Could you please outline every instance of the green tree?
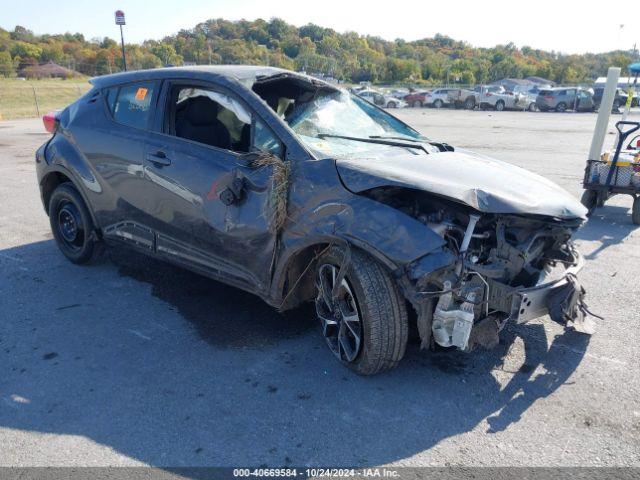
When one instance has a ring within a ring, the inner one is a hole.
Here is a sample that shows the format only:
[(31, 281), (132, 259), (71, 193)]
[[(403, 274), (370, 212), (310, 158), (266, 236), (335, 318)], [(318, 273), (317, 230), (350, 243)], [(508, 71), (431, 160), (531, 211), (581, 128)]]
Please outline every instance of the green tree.
[(4, 77), (11, 77), (15, 75), (15, 70), (12, 58), (9, 52), (5, 51), (0, 51), (0, 74)]

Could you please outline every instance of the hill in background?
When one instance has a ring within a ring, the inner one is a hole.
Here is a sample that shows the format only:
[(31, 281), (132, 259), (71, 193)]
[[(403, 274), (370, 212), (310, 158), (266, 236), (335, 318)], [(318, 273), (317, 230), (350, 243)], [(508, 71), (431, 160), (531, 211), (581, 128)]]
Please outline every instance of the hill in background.
[[(270, 20), (240, 21), (213, 19), (163, 39), (127, 45), (127, 62), (130, 69), (156, 68), (165, 65), (200, 64), (264, 64), (313, 73), (321, 73), (344, 81), (384, 83), (442, 84), (447, 80), (464, 84), (484, 83), (508, 77), (519, 78), (530, 76), (544, 77), (561, 84), (587, 83), (604, 74), (609, 66), (625, 67), (638, 59), (638, 51), (617, 51), (599, 54), (567, 55), (508, 44), (489, 48), (478, 48), (442, 35), (409, 42), (400, 39), (389, 41), (373, 36), (364, 36), (353, 32), (339, 33), (331, 29), (311, 24), (299, 28), (274, 17)], [(30, 67), (51, 62), (90, 76), (112, 73), (122, 70), (122, 59), (119, 45), (110, 38), (86, 40), (82, 34), (36, 35), (24, 27), (18, 26), (12, 31), (0, 30), (0, 75), (9, 77), (28, 72)]]

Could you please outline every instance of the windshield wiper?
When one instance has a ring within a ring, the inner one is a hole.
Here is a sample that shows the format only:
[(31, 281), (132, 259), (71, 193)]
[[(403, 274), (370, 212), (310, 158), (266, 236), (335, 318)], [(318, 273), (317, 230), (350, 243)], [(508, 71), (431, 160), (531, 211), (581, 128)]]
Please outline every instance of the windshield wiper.
[(368, 137), (368, 138), (373, 139), (379, 139), (398, 140), (414, 142), (421, 143), (428, 143), (428, 141), (426, 140), (422, 140), (409, 137), (392, 136), (378, 135), (373, 135)]
[(446, 151), (454, 151), (453, 147), (445, 143), (441, 142), (437, 142), (426, 139), (422, 140), (402, 137), (391, 136), (387, 136), (375, 135), (368, 138), (377, 139), (395, 139), (423, 143), (429, 144), (439, 149), (441, 152)]
[(345, 136), (330, 134), (318, 134), (317, 137), (322, 139), (327, 138), (334, 138), (361, 142), (366, 143), (379, 144), (399, 147), (403, 148), (420, 149), (429, 155), (429, 151), (421, 144), (418, 145), (410, 143), (405, 143), (397, 141), (391, 140), (387, 140), (380, 138), (372, 137), (368, 138)]

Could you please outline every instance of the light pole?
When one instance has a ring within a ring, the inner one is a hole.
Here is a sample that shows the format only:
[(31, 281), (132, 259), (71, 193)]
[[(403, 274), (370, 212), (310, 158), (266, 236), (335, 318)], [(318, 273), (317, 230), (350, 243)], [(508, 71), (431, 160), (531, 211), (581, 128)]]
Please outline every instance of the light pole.
[(121, 44), (123, 60), (123, 65), (124, 71), (127, 71), (125, 47), (123, 35), (123, 31), (122, 27), (126, 24), (125, 19), (125, 15), (123, 11), (117, 10), (115, 13), (115, 22), (117, 26), (118, 24), (120, 28), (121, 38)]

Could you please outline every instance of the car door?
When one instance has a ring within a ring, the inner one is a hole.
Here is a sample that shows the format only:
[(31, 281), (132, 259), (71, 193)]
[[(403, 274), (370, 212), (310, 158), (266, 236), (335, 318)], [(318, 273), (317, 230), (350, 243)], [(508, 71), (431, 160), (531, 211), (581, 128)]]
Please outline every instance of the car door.
[[(153, 228), (156, 233), (156, 252), (168, 259), (251, 291), (266, 291), (270, 279), (271, 263), (275, 246), (275, 235), (270, 231), (266, 208), (268, 200), (271, 168), (253, 168), (251, 152), (261, 147), (281, 156), (281, 146), (275, 137), (269, 145), (264, 141), (265, 133), (270, 133), (264, 123), (235, 96), (215, 84), (178, 81), (167, 81), (163, 87), (163, 96), (158, 112), (157, 131), (147, 149), (144, 166), (147, 189), (141, 193), (148, 198), (147, 211), (154, 219)], [(216, 114), (205, 113), (215, 108)]]
[(159, 83), (154, 81), (140, 81), (106, 88), (102, 92), (102, 98), (97, 99), (96, 104), (103, 111), (93, 119), (89, 119), (93, 125), (90, 134), (90, 144), (84, 145), (85, 141), (83, 135), (75, 139), (101, 180), (101, 191), (89, 191), (91, 203), (105, 239), (121, 241), (149, 250), (153, 248), (153, 235), (147, 227), (148, 220), (145, 214), (143, 202), (137, 194), (144, 185), (143, 162), (153, 108), (158, 95)]
[(578, 92), (578, 105), (577, 109), (580, 111), (594, 111), (594, 103), (593, 96), (589, 92), (582, 90)]

